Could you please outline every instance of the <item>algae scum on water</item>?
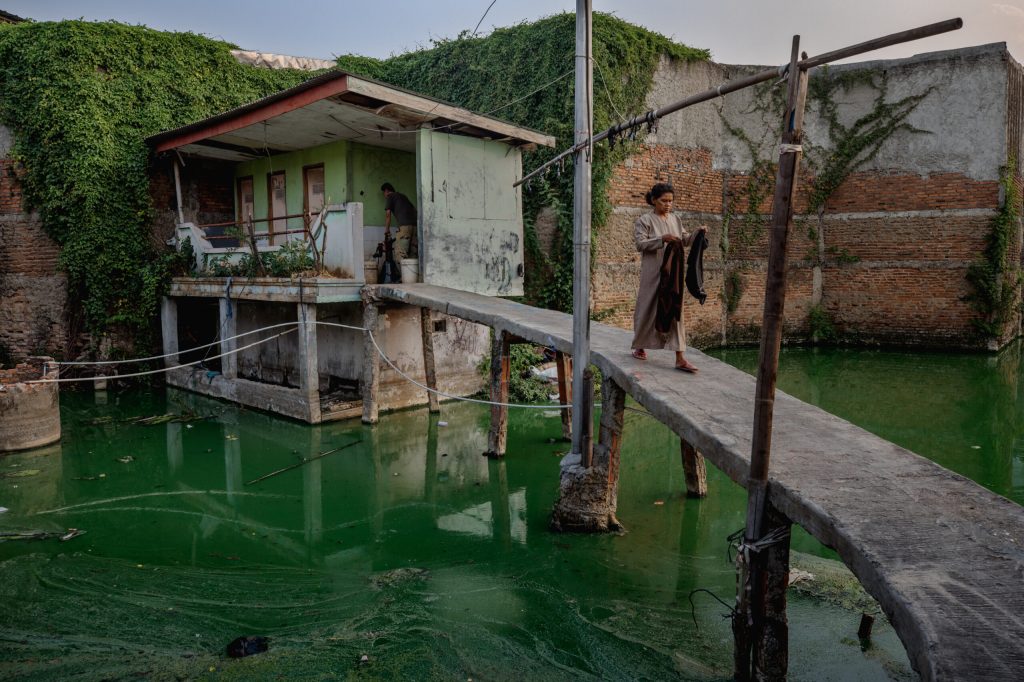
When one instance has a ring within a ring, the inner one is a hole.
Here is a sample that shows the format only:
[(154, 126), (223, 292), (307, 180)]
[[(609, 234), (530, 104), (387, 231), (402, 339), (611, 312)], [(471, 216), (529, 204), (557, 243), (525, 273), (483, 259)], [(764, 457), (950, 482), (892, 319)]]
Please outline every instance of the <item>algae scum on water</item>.
[[(558, 484), (560, 418), (533, 411), (512, 411), (508, 455), (501, 462), (484, 458), (489, 411), (477, 405), (444, 404), (439, 418), (421, 410), (387, 414), (375, 429), (352, 422), (310, 427), (181, 392), (111, 391), (103, 405), (89, 392), (62, 395), (64, 438), (58, 445), (0, 458), (0, 553), (0, 678), (37, 679), (474, 679), (726, 679), (731, 675), (732, 643), (726, 607), (694, 589), (704, 588), (731, 603), (736, 577), (726, 558), (726, 537), (741, 526), (746, 495), (726, 477), (711, 468), (708, 499), (687, 500), (676, 437), (638, 412), (627, 414), (618, 511), (629, 532), (622, 536), (555, 535), (547, 527)], [(906, 657), (890, 627), (880, 620), (870, 649), (855, 640), (860, 611), (793, 590), (790, 606), (792, 679), (892, 679), (908, 672)], [(237, 659), (227, 657), (226, 646), (240, 637), (267, 637), (268, 651)], [(812, 554), (828, 553), (804, 535), (797, 535), (793, 547)], [(14, 533), (39, 533), (37, 539), (11, 538)], [(70, 528), (82, 533), (63, 541)]]

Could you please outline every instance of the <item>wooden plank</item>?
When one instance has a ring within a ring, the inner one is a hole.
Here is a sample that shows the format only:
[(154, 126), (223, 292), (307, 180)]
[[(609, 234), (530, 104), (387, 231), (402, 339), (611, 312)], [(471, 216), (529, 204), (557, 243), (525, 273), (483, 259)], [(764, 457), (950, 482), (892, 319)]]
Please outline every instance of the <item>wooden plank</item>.
[(498, 404), (491, 405), (491, 420), (488, 436), (488, 449), (485, 454), (490, 457), (503, 457), (506, 451), (508, 418), (508, 409), (507, 405), (509, 394), (509, 382), (511, 369), (509, 336), (506, 332), (496, 329), (493, 334), (490, 373), (490, 400)]
[(572, 441), (572, 387), (570, 379), (572, 375), (572, 358), (561, 351), (556, 351), (556, 363), (559, 404), (571, 406), (561, 410), (562, 436), (563, 440)]
[(439, 398), (436, 392), (437, 384), (433, 340), (433, 322), (430, 308), (421, 307), (421, 324), (422, 346), (425, 375), (425, 383), (430, 389), (428, 393), (429, 413), (439, 413)]
[(684, 472), (687, 497), (705, 498), (708, 491), (707, 487), (706, 466), (704, 458), (698, 450), (684, 440), (680, 438), (681, 455)]
[(596, 459), (595, 464), (606, 469), (606, 499), (609, 512), (614, 521), (610, 526), (615, 530), (622, 527), (615, 518), (619, 477), (624, 420), (626, 392), (611, 378), (603, 378), (601, 388), (602, 408), (598, 438), (599, 447), (594, 449)]
[(787, 599), (791, 530), (791, 522), (769, 504), (765, 521), (765, 537), (777, 535), (777, 539), (755, 555), (754, 564), (759, 568), (754, 572), (761, 580), (755, 587), (755, 595), (760, 594), (764, 604), (761, 624), (754, 633), (756, 638), (753, 642), (753, 680), (786, 680), (788, 667), (788, 634)]

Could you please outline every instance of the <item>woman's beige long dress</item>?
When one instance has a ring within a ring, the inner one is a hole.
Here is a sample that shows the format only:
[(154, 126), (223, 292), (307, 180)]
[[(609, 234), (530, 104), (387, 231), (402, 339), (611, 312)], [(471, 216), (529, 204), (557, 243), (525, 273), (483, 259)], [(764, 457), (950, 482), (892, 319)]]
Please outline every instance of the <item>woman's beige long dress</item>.
[(660, 267), (662, 262), (664, 249), (663, 235), (671, 234), (681, 238), (685, 246), (692, 244), (693, 236), (683, 230), (678, 218), (670, 213), (663, 217), (651, 211), (637, 219), (634, 225), (635, 248), (642, 254), (640, 281), (634, 316), (632, 349), (657, 349), (685, 351), (686, 347), (685, 325), (682, 313), (676, 326), (666, 334), (659, 333), (655, 328)]

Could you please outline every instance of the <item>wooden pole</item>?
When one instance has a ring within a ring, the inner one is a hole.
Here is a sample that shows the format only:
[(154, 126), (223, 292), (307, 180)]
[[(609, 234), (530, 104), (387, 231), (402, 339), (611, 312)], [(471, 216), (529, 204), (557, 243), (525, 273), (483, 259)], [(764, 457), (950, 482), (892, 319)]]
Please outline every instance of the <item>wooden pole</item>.
[(364, 331), (363, 354), (363, 375), (361, 389), (363, 405), (362, 422), (368, 424), (376, 424), (378, 420), (378, 394), (380, 378), (380, 357), (370, 333), (376, 333), (378, 327), (379, 313), (377, 304), (364, 295), (363, 301), (364, 305), (363, 327), (368, 331)]
[[(590, 287), (591, 175), (592, 143), (580, 149), (575, 158), (574, 197), (574, 269), (573, 292), (573, 397), (572, 452), (580, 455), (586, 464), (592, 460), (591, 444), (584, 442), (589, 431), (584, 421), (590, 416), (594, 392), (585, 390), (585, 373), (589, 366), (590, 324)], [(575, 127), (575, 139), (577, 146), (591, 139), (593, 115), (592, 4), (589, 0), (577, 0), (576, 16)]]
[(173, 167), (176, 197), (178, 220), (178, 224), (184, 224), (183, 206), (181, 184), (179, 166), (179, 161), (176, 157), (173, 161)]
[(706, 466), (704, 458), (695, 448), (684, 440), (680, 439), (681, 455), (684, 472), (687, 496), (702, 498), (707, 496)]
[(497, 404), (491, 405), (491, 422), (488, 434), (488, 449), (485, 454), (489, 457), (503, 457), (506, 451), (508, 416), (508, 409), (509, 383), (511, 367), (510, 356), (510, 338), (507, 332), (495, 329), (493, 337), (490, 372), (490, 400)]
[[(748, 477), (748, 502), (743, 553), (745, 555), (736, 618), (739, 627), (749, 630), (746, 634), (736, 634), (736, 646), (760, 648), (759, 641), (764, 629), (765, 611), (765, 596), (763, 588), (766, 552), (750, 550), (765, 536), (765, 518), (768, 504), (767, 493), (774, 402), (786, 291), (786, 253), (793, 212), (793, 203), (801, 153), (803, 106), (805, 99), (800, 87), (806, 87), (806, 72), (799, 69), (799, 36), (793, 37), (783, 134), (775, 185), (759, 364), (756, 386), (750, 471)], [(750, 679), (751, 669), (734, 670), (737, 680)], [(744, 665), (747, 658), (737, 653), (737, 665)]]
[[(556, 351), (556, 364), (559, 401), (560, 405), (570, 405), (572, 401), (572, 386), (569, 379), (572, 375), (572, 359), (560, 351)], [(572, 441), (572, 408), (561, 409), (562, 433), (562, 439)]]
[(432, 390), (428, 391), (429, 413), (439, 413), (439, 398), (436, 392), (437, 386), (434, 351), (432, 338), (433, 332), (433, 323), (430, 309), (423, 307), (421, 311), (421, 323), (423, 358), (425, 373), (425, 383)]

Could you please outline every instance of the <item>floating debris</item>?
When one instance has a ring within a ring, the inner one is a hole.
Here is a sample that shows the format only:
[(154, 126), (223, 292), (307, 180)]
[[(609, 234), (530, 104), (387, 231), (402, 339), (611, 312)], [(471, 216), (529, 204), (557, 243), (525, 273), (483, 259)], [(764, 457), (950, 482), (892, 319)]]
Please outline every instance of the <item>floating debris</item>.
[(128, 455), (123, 457), (117, 458), (117, 461), (121, 463), (125, 463), (126, 464), (135, 461), (134, 457), (130, 455)]
[(62, 543), (84, 534), (86, 531), (75, 528), (69, 528), (64, 534), (60, 535), (59, 539)]
[(87, 476), (73, 477), (73, 480), (88, 481), (93, 481), (105, 478), (106, 474), (101, 473), (101, 474), (94, 476)]
[(429, 576), (429, 572), (427, 569), (412, 567), (406, 567), (391, 570), (369, 576), (369, 580), (373, 587), (378, 590), (414, 580), (426, 580)]
[(447, 421), (438, 421), (436, 426), (443, 427), (449, 426)]
[(29, 477), (37, 475), (42, 472), (37, 469), (25, 469), (17, 471), (0, 473), (0, 479), (18, 478)]
[(235, 658), (239, 658), (266, 652), (269, 646), (269, 642), (268, 638), (261, 636), (245, 636), (237, 638), (228, 644), (226, 648), (226, 652), (229, 657)]
[(110, 416), (99, 417), (88, 421), (86, 423), (94, 426), (114, 423), (118, 423), (149, 426), (174, 422), (181, 423), (204, 420), (211, 418), (210, 416), (200, 415), (193, 411), (188, 410), (177, 413), (168, 413), (156, 415), (134, 417), (118, 420)]

